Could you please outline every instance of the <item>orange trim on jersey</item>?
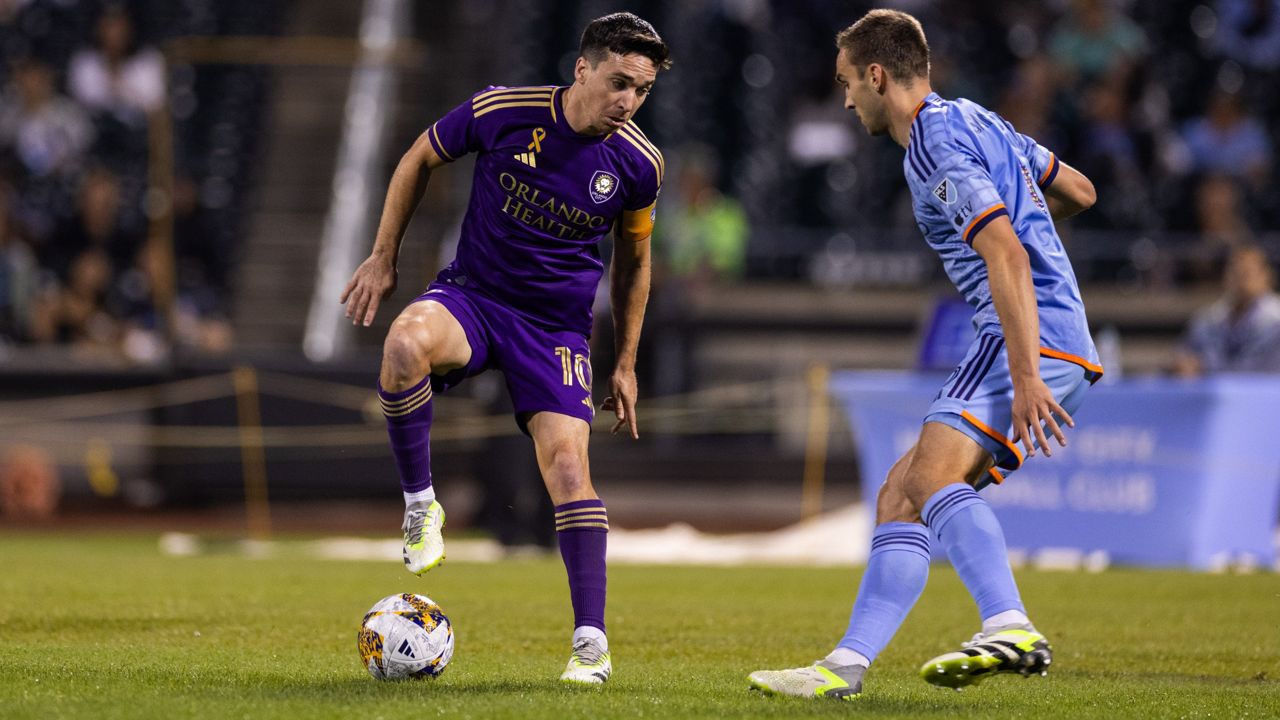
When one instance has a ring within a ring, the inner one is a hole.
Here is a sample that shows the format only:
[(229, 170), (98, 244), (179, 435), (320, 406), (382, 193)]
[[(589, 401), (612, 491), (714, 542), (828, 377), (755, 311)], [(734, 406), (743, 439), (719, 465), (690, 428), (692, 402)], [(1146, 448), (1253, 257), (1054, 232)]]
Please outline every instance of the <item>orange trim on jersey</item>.
[(1043, 186), (1046, 181), (1053, 175), (1058, 161), (1055, 154), (1050, 153), (1050, 161), (1047, 166), (1045, 171), (1038, 181), (1039, 185)]
[(648, 239), (652, 234), (654, 227), (654, 218), (656, 202), (645, 208), (632, 211), (624, 210), (619, 225), (620, 237), (626, 240), (637, 242)]
[(1003, 203), (999, 203), (976, 216), (972, 219), (962, 234), (963, 240), (967, 243), (973, 243), (970, 234), (979, 223), (989, 216), (1004, 209), (1007, 214), (1007, 208)]
[(961, 417), (970, 423), (976, 428), (985, 434), (1001, 443), (1013, 453), (1017, 459), (1017, 465), (1020, 466), (1023, 462), (1024, 458), (1022, 453), (1017, 446), (1002, 434), (996, 431), (981, 421), (966, 410), (961, 412)]
[(1003, 483), (1005, 479), (1004, 475), (994, 466), (988, 470), (988, 471), (993, 478), (994, 482), (998, 485)]
[(1104, 374), (1104, 367), (1091, 363), (1084, 359), (1078, 356), (1049, 348), (1041, 346), (1039, 350), (1041, 356), (1062, 360), (1076, 364), (1099, 377)]
[(912, 120), (913, 124), (918, 115), (925, 106), (927, 101), (922, 100), (917, 106), (913, 112)]

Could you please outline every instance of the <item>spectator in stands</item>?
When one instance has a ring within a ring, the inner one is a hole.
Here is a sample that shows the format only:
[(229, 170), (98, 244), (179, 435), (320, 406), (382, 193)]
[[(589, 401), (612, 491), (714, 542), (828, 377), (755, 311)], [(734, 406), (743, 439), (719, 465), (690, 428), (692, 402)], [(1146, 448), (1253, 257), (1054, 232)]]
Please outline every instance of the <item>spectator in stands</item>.
[(1177, 353), (1173, 370), (1176, 375), (1190, 377), (1222, 372), (1280, 372), (1280, 297), (1274, 292), (1274, 274), (1265, 253), (1259, 246), (1242, 246), (1233, 251), (1228, 261), (1224, 276), (1225, 291), (1222, 299), (1197, 313), (1190, 325), (1181, 347)]
[(1001, 99), (999, 109), (1001, 115), (1016, 127), (1019, 132), (1035, 138), (1047, 147), (1061, 147), (1059, 128), (1053, 127), (1051, 115), (1057, 102), (1058, 87), (1054, 64), (1044, 54), (1036, 54), (1019, 63)]
[(173, 198), (177, 293), (172, 328), (174, 341), (184, 347), (206, 354), (223, 354), (231, 350), (234, 339), (233, 329), (227, 316), (230, 281), (235, 249), (217, 241), (209, 229), (204, 210), (199, 201), (199, 188), (190, 177), (175, 178)]
[(1220, 0), (1217, 4), (1218, 21), (1215, 27), (1214, 44), (1216, 49), (1224, 55), (1238, 61), (1247, 66), (1266, 71), (1280, 69), (1280, 0)]
[(165, 67), (163, 57), (154, 47), (140, 47), (136, 41), (133, 20), (124, 4), (112, 3), (103, 10), (96, 27), (97, 44), (95, 48), (81, 50), (74, 55), (70, 64), (68, 85), (71, 95), (92, 112), (109, 114), (120, 122), (133, 127), (145, 126), (148, 114), (163, 107), (165, 99)]
[(659, 236), (658, 251), (673, 274), (696, 284), (739, 279), (744, 271), (747, 236), (746, 215), (740, 203), (722, 193), (715, 184), (713, 162), (707, 153), (694, 151), (683, 155), (683, 164), (679, 177), (680, 200), (666, 219), (665, 228)]
[(40, 274), (35, 255), (30, 247), (20, 235), (11, 220), (10, 208), (14, 198), (13, 190), (6, 184), (0, 182), (0, 343), (7, 341), (22, 341), (28, 338), (32, 305), (40, 280)]
[(116, 275), (106, 300), (106, 307), (111, 316), (119, 322), (119, 346), (123, 355), (131, 361), (138, 363), (153, 363), (163, 359), (168, 354), (168, 347), (163, 334), (163, 322), (155, 303), (155, 281), (158, 262), (162, 256), (149, 245), (143, 245), (137, 252), (130, 265)]
[(1272, 145), (1265, 128), (1258, 120), (1248, 114), (1239, 95), (1216, 88), (1210, 99), (1206, 114), (1187, 123), (1181, 134), (1189, 152), (1193, 171), (1219, 173), (1247, 179), (1255, 189), (1262, 189), (1267, 178), (1272, 157)]
[(56, 92), (53, 68), (33, 58), (18, 61), (14, 69), (13, 81), (0, 104), (0, 148), (13, 153), (28, 176), (42, 178), (54, 175), (68, 176), (77, 171), (93, 138), (93, 128), (83, 112), (74, 102)]
[(76, 214), (63, 230), (45, 254), (45, 262), (62, 277), (66, 278), (72, 260), (88, 249), (94, 248), (104, 250), (115, 267), (123, 267), (132, 261), (142, 238), (131, 235), (123, 230), (120, 223), (121, 194), (118, 178), (103, 168), (95, 167), (85, 174), (78, 193)]
[(87, 351), (107, 351), (114, 355), (119, 343), (119, 330), (117, 322), (106, 312), (105, 301), (112, 282), (112, 267), (106, 252), (99, 248), (92, 248), (80, 254), (72, 263), (67, 285), (47, 295), (37, 310), (33, 324), (33, 334), (36, 340), (47, 343), (70, 344)]
[(1139, 228), (1148, 226), (1152, 210), (1149, 192), (1150, 180), (1144, 170), (1137, 136), (1129, 121), (1129, 106), (1122, 83), (1113, 77), (1095, 83), (1084, 92), (1083, 116), (1078, 154), (1080, 167), (1098, 186), (1108, 189), (1099, 193), (1100, 201), (1095, 218), (1084, 218), (1086, 224), (1099, 223), (1108, 228)]
[(1115, 10), (1107, 0), (1073, 0), (1069, 15), (1058, 23), (1052, 32), (1049, 42), (1049, 50), (1055, 61), (1076, 81), (1088, 83), (1104, 77), (1127, 77), (1132, 68), (1147, 53), (1147, 42), (1145, 34), (1133, 21)]
[(1256, 239), (1245, 218), (1245, 209), (1241, 190), (1238, 181), (1225, 175), (1213, 174), (1203, 179), (1196, 189), (1195, 206), (1198, 230), (1201, 236), (1201, 247), (1210, 259), (1218, 261), (1232, 250), (1252, 244)]

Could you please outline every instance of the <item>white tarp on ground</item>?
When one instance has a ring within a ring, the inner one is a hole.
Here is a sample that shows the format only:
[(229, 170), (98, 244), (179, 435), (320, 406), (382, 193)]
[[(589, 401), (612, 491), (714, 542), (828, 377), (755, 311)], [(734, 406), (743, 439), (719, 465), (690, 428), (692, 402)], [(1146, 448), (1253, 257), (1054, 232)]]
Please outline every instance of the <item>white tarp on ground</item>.
[[(664, 528), (644, 530), (611, 529), (608, 550), (610, 563), (724, 566), (738, 565), (850, 566), (864, 564), (868, 555), (872, 518), (867, 508), (857, 503), (773, 532), (718, 535), (702, 533), (685, 524), (674, 524)], [(401, 561), (401, 539), (330, 538), (309, 542), (305, 551), (308, 557), (338, 560)], [(1031, 554), (1020, 548), (1010, 548), (1010, 559), (1015, 568), (1027, 565), (1043, 570), (1068, 570), (1103, 571), (1110, 565), (1105, 553), (1086, 553), (1074, 548), (1043, 548)], [(447, 542), (448, 561), (490, 563), (507, 558), (527, 556), (528, 552), (508, 550), (492, 539), (452, 539)], [(160, 551), (169, 556), (192, 556), (227, 550), (226, 545), (209, 547), (197, 536), (181, 533), (166, 533), (160, 537)], [(276, 552), (277, 544), (270, 541), (245, 541), (236, 548), (249, 557), (268, 557)], [(1261, 568), (1254, 566), (1223, 566), (1215, 571), (1253, 572)], [(289, 543), (286, 552), (298, 552), (299, 543)], [(1280, 530), (1276, 533), (1276, 547), (1280, 554)], [(1272, 569), (1280, 573), (1280, 559)]]
[[(643, 530), (610, 529), (607, 558), (611, 563), (702, 565), (825, 565), (848, 566), (865, 562), (868, 553), (871, 517), (862, 505), (852, 505), (773, 532), (718, 535), (703, 533), (686, 524), (674, 524), (664, 528)], [(315, 556), (333, 559), (393, 561), (400, 559), (402, 547), (400, 539), (374, 540), (347, 538), (334, 538), (315, 542)], [(494, 562), (508, 556), (500, 544), (492, 540), (449, 540), (446, 544), (448, 562)]]
[[(664, 528), (644, 530), (610, 529), (607, 557), (611, 563), (702, 565), (807, 565), (848, 566), (864, 563), (868, 554), (871, 517), (863, 505), (852, 505), (773, 532), (716, 535), (703, 533), (685, 524), (674, 524)], [(399, 562), (403, 545), (401, 539), (330, 538), (312, 542), (308, 556), (336, 560), (369, 560), (383, 562)], [(511, 555), (496, 541), (485, 539), (457, 539), (446, 542), (448, 562), (495, 562)], [(161, 551), (169, 555), (182, 556), (202, 554), (201, 541), (195, 536), (168, 532), (160, 540)], [(271, 555), (271, 543), (254, 543), (252, 556)]]
[(827, 513), (776, 531), (727, 535), (709, 535), (682, 523), (659, 529), (630, 531), (610, 530), (608, 557), (610, 562), (645, 564), (730, 565), (824, 565), (847, 566), (864, 563), (868, 555), (871, 532), (871, 517), (865, 506), (858, 504)]

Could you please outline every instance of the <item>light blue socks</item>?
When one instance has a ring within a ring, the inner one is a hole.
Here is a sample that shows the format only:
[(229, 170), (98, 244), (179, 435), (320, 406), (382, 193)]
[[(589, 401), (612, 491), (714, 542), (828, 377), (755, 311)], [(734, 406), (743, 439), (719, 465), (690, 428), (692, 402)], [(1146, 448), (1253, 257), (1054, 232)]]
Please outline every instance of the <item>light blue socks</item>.
[(930, 562), (929, 533), (924, 526), (915, 523), (889, 522), (878, 526), (873, 534), (869, 559), (852, 612), (847, 632), (829, 658), (840, 665), (861, 664), (868, 665), (889, 642), (926, 586)]
[(960, 577), (978, 605), (982, 619), (992, 618), (1002, 612), (1015, 611), (1025, 615), (1025, 609), (1022, 603), (1009, 565), (1006, 546), (1002, 529), (991, 507), (968, 484), (956, 483), (939, 490), (925, 504), (921, 514), (925, 525), (932, 529)]

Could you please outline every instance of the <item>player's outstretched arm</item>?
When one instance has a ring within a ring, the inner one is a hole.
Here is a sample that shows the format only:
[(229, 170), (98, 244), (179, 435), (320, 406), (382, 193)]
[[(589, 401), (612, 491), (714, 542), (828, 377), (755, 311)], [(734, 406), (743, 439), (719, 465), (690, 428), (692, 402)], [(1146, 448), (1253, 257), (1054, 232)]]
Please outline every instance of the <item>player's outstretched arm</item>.
[(1051, 216), (1056, 221), (1070, 217), (1090, 208), (1096, 201), (1096, 191), (1091, 181), (1083, 174), (1059, 160), (1059, 168), (1052, 182), (1043, 189)]
[(431, 145), (427, 135), (423, 133), (399, 162), (390, 182), (373, 249), (370, 255), (356, 270), (338, 300), (346, 305), (346, 315), (355, 324), (371, 325), (381, 302), (395, 290), (397, 279), (396, 262), (405, 230), (428, 185), (431, 170), (444, 164)]
[(616, 433), (625, 426), (634, 440), (638, 438), (638, 426), (635, 407), (638, 393), (635, 369), (636, 355), (649, 293), (651, 266), (649, 235), (638, 240), (627, 237), (624, 231), (616, 235), (612, 265), (610, 270), (612, 315), (615, 331), (616, 364), (610, 379), (611, 395), (604, 401), (603, 410), (615, 412), (616, 422), (611, 432)]
[(1042, 426), (1047, 427), (1061, 447), (1066, 445), (1066, 439), (1054, 416), (1073, 427), (1075, 422), (1060, 406), (1039, 374), (1039, 333), (1038, 310), (1032, 282), (1029, 258), (1007, 217), (999, 217), (977, 233), (973, 240), (973, 247), (983, 258), (988, 268), (988, 281), (996, 311), (1005, 335), (1006, 349), (1014, 391), (1012, 414), (1015, 443), (1022, 442), (1028, 458), (1034, 455), (1033, 439), (1044, 450), (1046, 457), (1052, 454)]

